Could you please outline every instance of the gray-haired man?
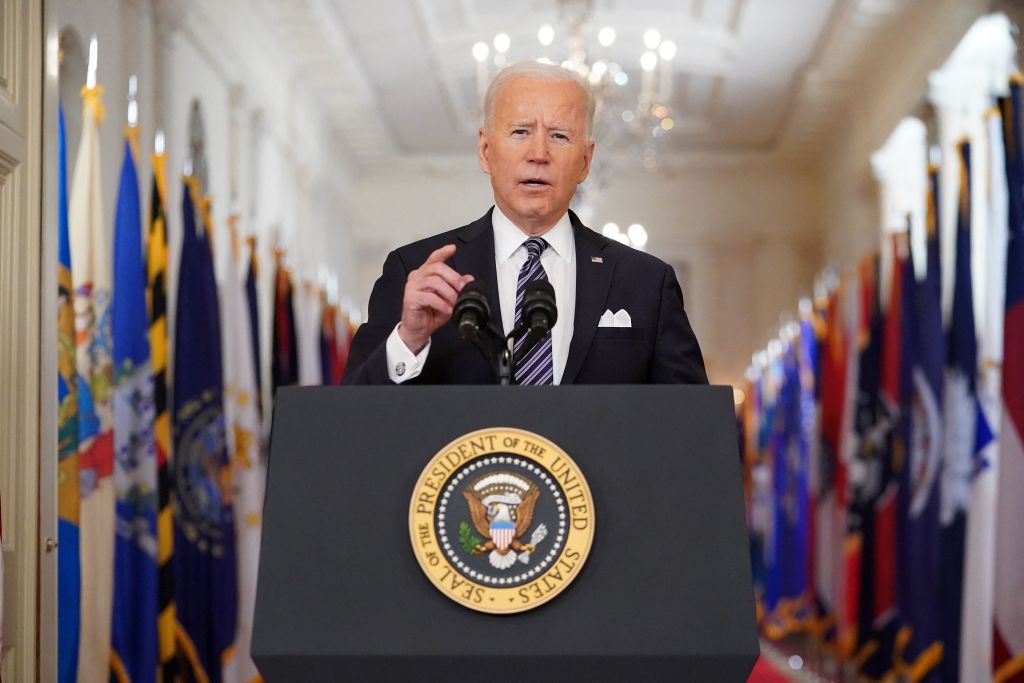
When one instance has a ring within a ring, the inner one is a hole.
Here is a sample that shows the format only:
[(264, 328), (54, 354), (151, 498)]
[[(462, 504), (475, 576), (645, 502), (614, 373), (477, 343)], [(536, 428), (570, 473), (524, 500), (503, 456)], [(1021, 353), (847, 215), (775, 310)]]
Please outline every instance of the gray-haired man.
[(570, 70), (530, 61), (515, 64), (499, 72), (485, 97), (485, 121), (477, 136), (480, 168), (491, 177), (495, 206), (474, 223), (400, 248), (390, 253), (370, 298), (369, 317), (353, 339), (344, 384), (428, 383), (469, 384), (494, 382), (492, 368), (477, 350), (459, 338), (449, 321), (459, 291), (474, 279), (485, 285), (492, 308), (499, 301), (501, 327), (510, 332), (521, 313), (521, 292), (531, 279), (547, 279), (554, 289), (559, 308), (558, 320), (550, 334), (513, 369), (518, 384), (603, 383), (707, 383), (701, 351), (684, 312), (682, 293), (672, 269), (658, 259), (608, 239), (584, 226), (568, 207), (578, 185), (587, 178), (595, 147), (591, 134), (595, 102), (587, 83)]

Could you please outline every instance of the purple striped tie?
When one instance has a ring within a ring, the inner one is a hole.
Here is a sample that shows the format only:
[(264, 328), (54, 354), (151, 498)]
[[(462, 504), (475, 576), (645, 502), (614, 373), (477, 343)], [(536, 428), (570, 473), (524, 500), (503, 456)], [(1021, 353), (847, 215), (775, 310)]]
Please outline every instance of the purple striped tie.
[[(526, 355), (515, 367), (514, 372), (516, 383), (520, 385), (549, 385), (553, 383), (553, 358), (551, 333), (549, 331)], [(541, 254), (548, 245), (543, 238), (536, 237), (526, 240), (523, 244), (529, 254), (520, 271), (517, 287), (515, 310), (515, 324), (518, 328), (522, 321), (524, 293), (528, 284), (537, 280), (547, 280), (547, 275), (541, 263)], [(526, 336), (525, 333), (515, 344), (514, 353), (518, 355)]]

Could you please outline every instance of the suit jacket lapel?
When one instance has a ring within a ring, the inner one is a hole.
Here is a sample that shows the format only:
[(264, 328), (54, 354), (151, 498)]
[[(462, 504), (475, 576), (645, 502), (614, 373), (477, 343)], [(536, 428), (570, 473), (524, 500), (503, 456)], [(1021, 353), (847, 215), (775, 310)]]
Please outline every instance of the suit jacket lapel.
[(583, 225), (571, 210), (570, 217), (573, 226), (576, 256), (576, 300), (573, 335), (565, 368), (561, 380), (562, 385), (572, 383), (579, 372), (590, 347), (601, 315), (605, 309), (615, 264), (603, 251), (608, 243), (607, 239)]
[(457, 234), (458, 240), (456, 252), (451, 259), (453, 268), (461, 274), (471, 274), (484, 283), (491, 308), (491, 320), (499, 330), (503, 329), (503, 325), (498, 291), (494, 249), (494, 238), (491, 218), (493, 207), (484, 216), (461, 229)]

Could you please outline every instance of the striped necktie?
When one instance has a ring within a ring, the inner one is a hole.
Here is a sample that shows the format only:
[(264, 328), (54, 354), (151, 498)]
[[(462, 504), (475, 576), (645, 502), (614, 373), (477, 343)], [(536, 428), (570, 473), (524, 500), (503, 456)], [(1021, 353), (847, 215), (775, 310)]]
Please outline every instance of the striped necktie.
[[(515, 365), (514, 374), (517, 385), (549, 385), (553, 383), (553, 358), (551, 333), (549, 332)], [(537, 280), (547, 280), (547, 275), (541, 263), (541, 255), (548, 244), (543, 238), (536, 237), (526, 240), (523, 244), (527, 250), (528, 255), (520, 271), (517, 286), (515, 313), (515, 326), (522, 324), (524, 294), (528, 284)], [(526, 335), (515, 342), (514, 353), (518, 356)]]

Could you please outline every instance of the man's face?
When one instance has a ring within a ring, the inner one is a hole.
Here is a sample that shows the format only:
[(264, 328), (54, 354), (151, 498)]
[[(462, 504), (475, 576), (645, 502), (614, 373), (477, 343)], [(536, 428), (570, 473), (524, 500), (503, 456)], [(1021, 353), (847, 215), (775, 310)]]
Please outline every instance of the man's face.
[(505, 83), (497, 92), (490, 129), (486, 126), (479, 131), (478, 151), (481, 168), (490, 175), (496, 204), (504, 214), (521, 228), (534, 235), (541, 234), (554, 225), (567, 210), (576, 188), (588, 175), (594, 144), (586, 136), (586, 95), (574, 82), (521, 77)]

